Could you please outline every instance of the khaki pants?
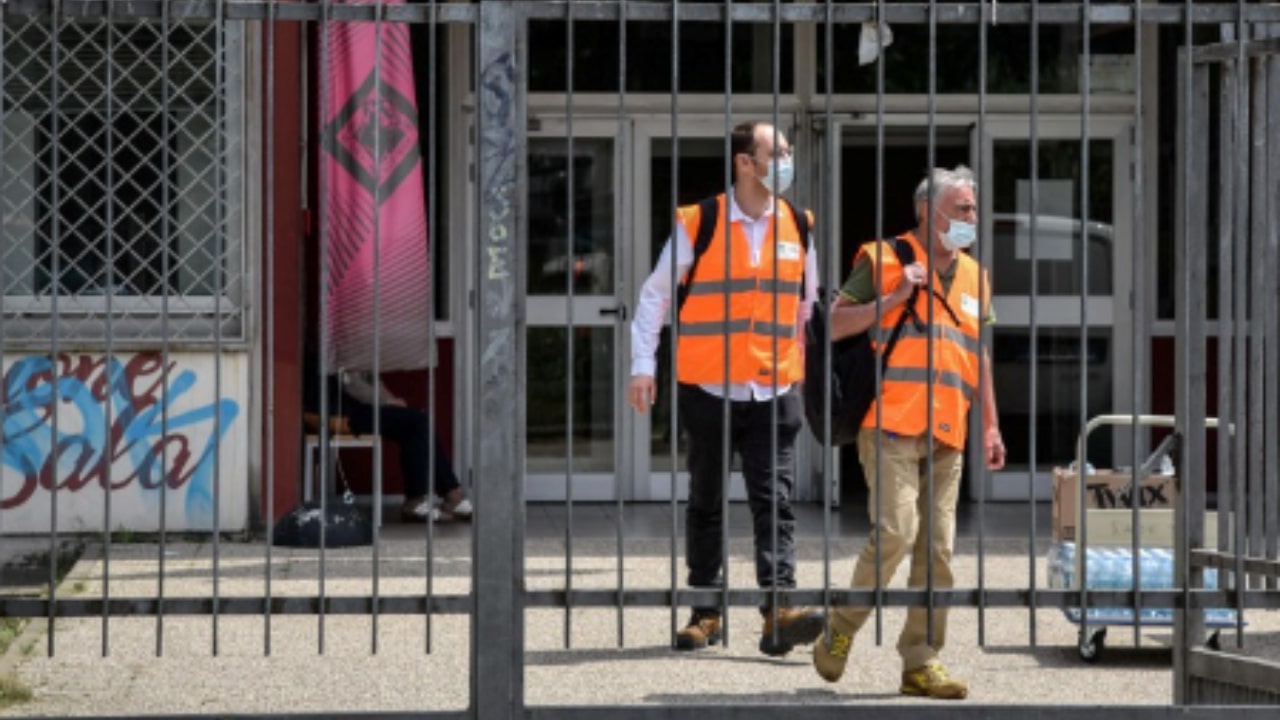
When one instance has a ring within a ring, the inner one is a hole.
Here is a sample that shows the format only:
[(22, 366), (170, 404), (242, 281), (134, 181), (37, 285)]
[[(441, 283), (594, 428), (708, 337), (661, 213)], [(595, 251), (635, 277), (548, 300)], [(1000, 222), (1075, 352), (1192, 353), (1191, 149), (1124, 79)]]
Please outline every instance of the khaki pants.
[[(929, 535), (925, 525), (929, 516), (928, 484), (925, 476), (927, 455), (931, 450), (927, 436), (905, 437), (864, 429), (859, 432), (857, 446), (870, 490), (868, 506), (873, 527), (871, 537), (857, 558), (851, 585), (856, 589), (872, 589), (886, 586), (907, 553), (912, 553), (908, 586), (913, 589), (925, 589), (929, 562)], [(963, 463), (963, 452), (938, 442), (933, 448), (933, 587), (943, 589), (955, 586), (951, 565), (954, 544), (956, 507)], [(907, 619), (897, 645), (906, 670), (916, 669), (936, 659), (945, 642), (947, 622), (947, 608), (934, 608), (932, 644), (928, 642), (928, 611), (926, 607), (908, 608)], [(872, 607), (833, 607), (833, 627), (843, 633), (857, 633), (872, 612)], [(880, 515), (879, 545), (880, 549), (881, 579), (876, 578), (877, 539), (875, 529), (877, 502)], [(878, 435), (882, 452), (880, 490), (878, 495), (875, 480)]]

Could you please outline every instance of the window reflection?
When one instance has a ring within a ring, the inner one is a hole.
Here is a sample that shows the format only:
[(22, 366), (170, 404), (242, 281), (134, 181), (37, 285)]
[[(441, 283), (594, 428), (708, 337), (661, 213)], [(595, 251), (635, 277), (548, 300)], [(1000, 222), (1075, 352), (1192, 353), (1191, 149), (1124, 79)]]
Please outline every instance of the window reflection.
[(574, 294), (593, 295), (612, 295), (614, 285), (613, 272), (614, 258), (612, 141), (603, 139), (574, 139), (574, 214), (572, 252), (566, 251), (569, 240), (568, 205), (569, 175), (566, 157), (567, 144), (564, 138), (530, 140), (531, 151), (528, 164), (529, 186), (529, 260), (528, 291), (529, 295), (563, 295), (568, 293), (568, 281), (571, 274)]

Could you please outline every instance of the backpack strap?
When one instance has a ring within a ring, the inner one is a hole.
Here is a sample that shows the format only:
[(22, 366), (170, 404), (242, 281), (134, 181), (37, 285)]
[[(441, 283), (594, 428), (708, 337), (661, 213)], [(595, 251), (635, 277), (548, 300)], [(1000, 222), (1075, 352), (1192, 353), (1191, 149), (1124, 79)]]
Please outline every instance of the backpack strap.
[[(915, 304), (920, 291), (918, 285), (904, 304), (906, 309), (898, 319), (882, 354), (882, 367), (887, 367), (888, 359), (894, 348), (901, 334), (902, 326), (909, 315), (918, 329), (923, 329), (924, 324), (915, 309)], [(915, 262), (914, 249), (904, 237), (900, 236), (894, 239), (893, 246), (900, 263), (904, 266)], [(956, 314), (945, 297), (933, 289), (932, 295), (937, 298), (958, 327), (960, 322)]]
[[(899, 317), (881, 354), (881, 365), (882, 371), (887, 368), (889, 359), (901, 335), (902, 329), (909, 315), (918, 329), (922, 329), (924, 325), (915, 310), (915, 303), (920, 291), (918, 286), (913, 289), (911, 294), (904, 304), (905, 310)], [(915, 262), (914, 248), (903, 236), (894, 238), (893, 247), (900, 264), (904, 266)]]
[[(778, 196), (776, 197), (787, 207), (796, 225), (801, 244), (805, 253), (810, 251), (809, 240), (812, 229), (809, 220), (809, 214), (807, 209), (798, 209), (795, 205), (785, 198)], [(807, 285), (807, 272), (802, 270), (802, 280), (800, 290), (800, 297), (802, 302), (806, 295)]]
[[(894, 239), (894, 248), (900, 263), (905, 266), (915, 261), (914, 249), (908, 241), (902, 235)], [(931, 293), (941, 304), (957, 327), (961, 325), (960, 320), (944, 295), (932, 288)], [(917, 327), (922, 327), (923, 323), (914, 309), (915, 302), (918, 291), (918, 287), (907, 302), (908, 312), (912, 315)]]
[(716, 218), (719, 211), (718, 195), (703, 199), (699, 203), (700, 212), (698, 229), (693, 242), (693, 260), (684, 278), (676, 288), (677, 302), (677, 316), (683, 307), (687, 298), (700, 258), (705, 254), (711, 243), (717, 222), (706, 222), (708, 217)]
[[(923, 331), (924, 323), (915, 310), (915, 305), (920, 291), (918, 286), (913, 289), (911, 294), (903, 305), (905, 309), (891, 337), (891, 342), (895, 343), (900, 332), (899, 328), (904, 320), (909, 317), (918, 330)], [(893, 239), (892, 245), (900, 265), (904, 267), (916, 261), (914, 247), (904, 236), (899, 236)], [(891, 344), (886, 348), (891, 350)]]

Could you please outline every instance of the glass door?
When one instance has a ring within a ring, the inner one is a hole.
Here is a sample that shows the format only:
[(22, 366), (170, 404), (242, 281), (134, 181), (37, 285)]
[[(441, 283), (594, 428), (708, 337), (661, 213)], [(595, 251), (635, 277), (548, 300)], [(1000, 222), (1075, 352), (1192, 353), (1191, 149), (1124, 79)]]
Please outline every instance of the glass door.
[(528, 226), (526, 374), (526, 497), (532, 501), (564, 500), (569, 469), (574, 477), (573, 498), (586, 501), (614, 500), (618, 493), (615, 477), (622, 407), (619, 339), (626, 330), (628, 300), (620, 298), (620, 272), (625, 265), (619, 251), (620, 197), (616, 191), (622, 163), (616, 123), (575, 122), (571, 165), (564, 121), (540, 119), (540, 128), (529, 132), (528, 160)]
[[(1080, 430), (1082, 392), (1087, 415), (1129, 411), (1130, 394), (1123, 391), (1132, 372), (1131, 318), (1128, 302), (1132, 239), (1131, 147), (1128, 120), (1096, 119), (1091, 122), (1088, 150), (1088, 219), (1082, 223), (1083, 151), (1079, 118), (1040, 118), (1039, 123), (1037, 205), (1032, 208), (1030, 123), (1027, 119), (987, 121), (983, 134), (980, 191), (983, 265), (990, 269), (996, 322), (992, 338), (993, 379), (1008, 456), (1006, 471), (993, 474), (985, 496), (992, 500), (1027, 500), (1033, 422), (1036, 447), (1034, 485), (1037, 499), (1051, 498), (1051, 468), (1072, 462)], [(1096, 467), (1108, 467), (1129, 453), (1119, 453), (1122, 433), (1097, 432), (1091, 435), (1088, 459)], [(1033, 388), (1031, 378), (1033, 346), (1037, 379)], [(1030, 226), (1036, 218), (1034, 245)], [(1037, 284), (1032, 302), (1032, 277)]]

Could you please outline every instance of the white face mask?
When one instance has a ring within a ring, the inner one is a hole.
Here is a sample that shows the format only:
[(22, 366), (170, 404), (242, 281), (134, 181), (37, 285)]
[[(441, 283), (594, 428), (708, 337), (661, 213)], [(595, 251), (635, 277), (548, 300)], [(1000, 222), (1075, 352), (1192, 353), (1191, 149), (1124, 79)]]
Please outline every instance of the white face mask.
[(793, 158), (789, 156), (771, 160), (766, 175), (761, 180), (766, 190), (771, 193), (775, 193), (775, 182), (777, 194), (785, 193), (792, 185), (794, 178), (794, 167)]
[(944, 233), (940, 233), (939, 236), (945, 248), (950, 251), (962, 250), (971, 246), (977, 240), (977, 230), (974, 224), (960, 220), (948, 218), (950, 224), (948, 230)]

